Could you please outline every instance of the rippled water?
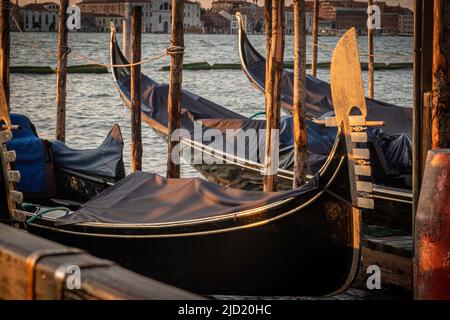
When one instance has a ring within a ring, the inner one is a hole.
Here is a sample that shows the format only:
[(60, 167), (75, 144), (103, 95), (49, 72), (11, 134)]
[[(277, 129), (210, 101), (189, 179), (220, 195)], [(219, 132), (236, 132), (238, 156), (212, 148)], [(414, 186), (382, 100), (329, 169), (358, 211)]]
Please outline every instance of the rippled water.
[[(66, 142), (73, 148), (93, 148), (100, 144), (114, 122), (119, 123), (125, 140), (124, 160), (129, 171), (129, 158), (130, 116), (128, 110), (124, 108), (110, 74), (69, 74), (67, 93), (67, 123)], [(264, 96), (251, 87), (248, 80), (241, 70), (223, 70), (191, 71), (185, 70), (183, 76), (183, 88), (194, 92), (225, 107), (247, 116), (264, 109)], [(39, 75), (11, 74), (11, 106), (13, 111), (27, 114), (36, 126), (40, 137), (53, 139), (55, 128), (55, 107), (56, 75)], [(185, 63), (205, 61), (212, 63), (239, 63), (236, 35), (185, 35)], [(42, 65), (55, 67), (56, 63), (55, 55), (57, 40), (57, 33), (27, 33), (28, 37), (32, 39), (33, 45), (23, 34), (13, 33), (11, 37), (11, 46), (12, 65)], [(412, 106), (413, 84), (412, 69), (391, 71), (377, 71), (375, 75), (375, 97), (380, 100), (406, 106)], [(109, 59), (109, 33), (70, 33), (69, 44), (73, 51), (81, 53), (97, 61), (107, 63)], [(412, 38), (406, 37), (375, 37), (376, 62), (403, 62), (412, 60)], [(166, 152), (166, 144), (147, 126), (143, 123), (144, 170), (165, 174)], [(143, 34), (142, 53), (144, 57), (160, 54), (169, 44), (169, 35)], [(167, 82), (169, 73), (159, 71), (161, 66), (169, 64), (169, 59), (165, 57), (150, 64), (143, 65), (142, 72), (160, 82)], [(337, 37), (320, 37), (319, 61), (330, 61), (332, 50), (338, 39)], [(293, 37), (286, 36), (285, 60), (293, 60)], [(265, 36), (250, 36), (250, 40), (260, 52), (264, 52)], [(361, 55), (367, 52), (366, 37), (360, 37), (359, 44)], [(190, 166), (182, 165), (182, 176), (190, 176), (195, 174)], [(318, 77), (329, 82), (329, 70), (318, 70)], [(72, 53), (69, 57), (69, 64), (80, 64), (88, 62), (76, 58)], [(311, 48), (308, 47), (308, 62), (310, 59)], [(367, 75), (363, 73), (364, 80)]]

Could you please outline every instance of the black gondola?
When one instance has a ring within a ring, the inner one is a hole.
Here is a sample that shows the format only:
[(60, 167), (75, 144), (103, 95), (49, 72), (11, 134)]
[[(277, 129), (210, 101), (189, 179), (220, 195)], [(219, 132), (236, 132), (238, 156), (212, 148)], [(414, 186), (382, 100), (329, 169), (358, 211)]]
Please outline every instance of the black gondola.
[[(412, 108), (396, 106), (392, 104), (377, 100), (366, 98), (366, 103), (368, 111), (367, 120), (376, 120), (385, 122), (382, 128), (386, 133), (395, 135), (400, 134), (412, 136)], [(241, 16), (237, 13), (237, 17), (239, 29), (238, 36), (238, 41), (239, 55), (242, 69), (244, 73), (255, 88), (263, 94), (265, 90), (265, 70), (266, 60), (253, 46), (250, 42), (245, 32)], [(312, 119), (320, 117), (327, 113), (334, 111), (330, 84), (315, 77), (307, 74), (306, 85), (306, 113), (307, 117)], [(282, 81), (282, 108), (288, 113), (292, 113), (293, 89), (293, 72), (283, 68)]]
[[(202, 294), (273, 295), (326, 295), (342, 292), (351, 284), (356, 275), (360, 260), (360, 211), (356, 205), (372, 202), (367, 192), (361, 193), (358, 186), (367, 186), (354, 175), (355, 168), (366, 166), (353, 162), (360, 156), (366, 157), (364, 151), (353, 149), (347, 109), (343, 108), (339, 115), (342, 122), (334, 145), (323, 167), (315, 177), (299, 189), (276, 193), (251, 192), (223, 187), (200, 179), (167, 179), (148, 173), (132, 174), (85, 203), (78, 210), (56, 211), (51, 214), (42, 214), (42, 210), (49, 210), (44, 206), (26, 209), (14, 203), (20, 202), (12, 180), (11, 167), (14, 157), (1, 153), (3, 168), (1, 178), (2, 198), (7, 200), (1, 207), (2, 214), (14, 220), (22, 217), (36, 219), (26, 225), (28, 231), (65, 244), (83, 248), (98, 256), (113, 260), (128, 268), (161, 281)], [(0, 114), (3, 125), (0, 134), (2, 149), (6, 148), (4, 143), (11, 139), (11, 123), (6, 105), (2, 105)], [(356, 34), (353, 29), (342, 41), (337, 50)]]
[[(253, 137), (253, 143), (246, 146), (245, 151), (232, 153), (227, 152), (227, 139), (224, 133), (226, 129), (260, 129), (265, 127), (265, 121), (252, 119), (239, 114), (184, 89), (182, 95), (182, 109), (181, 126), (188, 133), (181, 138), (182, 144), (194, 150), (189, 154), (198, 152), (214, 161), (196, 163), (188, 159), (194, 168), (210, 181), (227, 186), (247, 190), (261, 190), (265, 136), (260, 137), (257, 132)], [(374, 196), (379, 202), (398, 203), (392, 205), (403, 207), (401, 211), (410, 211), (411, 193), (408, 187), (410, 183), (410, 163), (411, 155), (410, 142), (406, 136), (387, 136), (380, 130), (369, 130), (369, 144), (372, 154), (375, 184), (374, 189)], [(157, 134), (166, 138), (167, 130), (167, 103), (168, 85), (158, 83), (142, 73), (141, 78), (141, 90), (142, 120), (151, 126)], [(307, 163), (307, 170), (310, 179), (323, 165), (334, 143), (336, 132), (336, 128), (328, 128), (308, 118), (307, 122), (309, 155)], [(292, 117), (283, 117), (280, 132), (280, 167), (277, 173), (277, 183), (279, 190), (287, 190), (291, 188), (293, 179), (293, 148)], [(116, 40), (115, 33), (112, 29), (110, 50), (112, 68), (112, 74), (118, 91), (126, 106), (130, 109), (130, 68), (121, 66), (130, 64), (123, 55)], [(216, 138), (206, 141), (198, 141), (193, 134), (195, 124), (203, 124), (203, 129), (220, 129), (219, 140), (226, 143), (219, 145), (215, 144)], [(331, 96), (329, 83), (325, 89), (319, 86), (323, 92)], [(324, 110), (320, 105), (321, 110), (331, 111), (333, 107), (330, 103)], [(396, 168), (390, 167), (390, 162), (395, 163)], [(322, 96), (322, 101), (327, 101), (326, 97)]]

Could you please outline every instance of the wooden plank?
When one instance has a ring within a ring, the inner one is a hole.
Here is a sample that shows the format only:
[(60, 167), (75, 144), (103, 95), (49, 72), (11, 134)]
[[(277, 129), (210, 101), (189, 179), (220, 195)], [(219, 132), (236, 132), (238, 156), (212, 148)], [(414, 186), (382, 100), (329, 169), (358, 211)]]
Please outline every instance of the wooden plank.
[(9, 151), (3, 152), (3, 155), (4, 161), (10, 163), (15, 161), (16, 159), (16, 154), (14, 150)]
[(20, 182), (21, 176), (19, 171), (14, 171), (8, 170), (7, 173), (9, 181), (16, 183)]
[(361, 181), (356, 181), (356, 187), (358, 191), (363, 192), (372, 193), (373, 191), (373, 184), (369, 182)]
[(368, 137), (366, 132), (352, 132), (351, 135), (351, 141), (354, 143), (366, 143), (368, 141)]
[(368, 160), (370, 160), (370, 151), (367, 149), (366, 149), (357, 148), (353, 149), (353, 155), (355, 159)]
[[(112, 262), (97, 258), (86, 253), (42, 256), (38, 261), (35, 267), (30, 263), (30, 257), (45, 253), (52, 253), (62, 252), (69, 248), (10, 227), (0, 223), (0, 299), (27, 299), (30, 288), (35, 299), (181, 299), (201, 299), (201, 297), (162, 283), (136, 274), (118, 266)], [(81, 285), (79, 289), (68, 289), (67, 272), (78, 266), (80, 270)], [(34, 285), (30, 287), (30, 275), (34, 275)]]
[(18, 204), (21, 204), (23, 201), (23, 194), (21, 192), (14, 190), (10, 190), (10, 196), (13, 201)]
[[(356, 165), (354, 167), (354, 171), (355, 175), (366, 176), (371, 176), (372, 171), (370, 166), (366, 166)], [(353, 178), (352, 180), (354, 180)]]
[(401, 287), (408, 290), (412, 290), (412, 259), (386, 252), (371, 249), (363, 245), (362, 252), (362, 257), (364, 269), (372, 265), (376, 265), (380, 267), (381, 271), (381, 279), (382, 283)]
[(9, 130), (5, 130), (0, 132), (0, 144), (5, 144), (7, 142), (11, 141), (12, 137), (12, 132)]

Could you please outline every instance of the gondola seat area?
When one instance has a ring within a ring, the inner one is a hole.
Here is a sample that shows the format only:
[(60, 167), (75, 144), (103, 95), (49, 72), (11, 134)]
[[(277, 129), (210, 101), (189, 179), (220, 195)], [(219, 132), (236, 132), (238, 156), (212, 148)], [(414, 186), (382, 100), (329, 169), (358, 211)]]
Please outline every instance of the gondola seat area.
[(7, 143), (8, 150), (14, 150), (16, 154), (15, 169), (20, 172), (20, 181), (17, 185), (17, 190), (23, 193), (25, 201), (42, 204), (47, 204), (55, 199), (69, 199), (74, 203), (81, 203), (88, 200), (113, 183), (125, 177), (125, 172), (122, 155), (123, 149), (123, 141), (119, 126), (115, 124), (106, 138), (98, 148), (81, 150), (73, 149), (60, 141), (50, 141), (40, 138), (34, 125), (24, 114), (11, 114), (11, 123), (17, 127), (13, 132), (13, 139)]

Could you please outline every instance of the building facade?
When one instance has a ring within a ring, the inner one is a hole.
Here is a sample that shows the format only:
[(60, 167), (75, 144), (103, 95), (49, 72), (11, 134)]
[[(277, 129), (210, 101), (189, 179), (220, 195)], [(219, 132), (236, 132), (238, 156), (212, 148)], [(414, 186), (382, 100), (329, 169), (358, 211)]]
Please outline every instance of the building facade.
[(58, 30), (58, 15), (59, 5), (55, 3), (51, 2), (45, 3), (34, 3), (26, 5), (22, 8), (23, 29), (24, 31), (43, 32), (50, 32)]
[(412, 14), (400, 14), (398, 18), (398, 24), (399, 34), (402, 35), (413, 35), (414, 31), (414, 15)]
[[(77, 4), (80, 8), (82, 13), (93, 14), (98, 14), (106, 16), (123, 17), (127, 17), (131, 12), (133, 6), (142, 6), (142, 32), (165, 33), (170, 33), (171, 29), (172, 13), (172, 6), (170, 0), (119, 0), (85, 0)], [(200, 32), (202, 26), (200, 18), (201, 10), (200, 3), (185, 0), (184, 21), (185, 31)]]
[(112, 21), (114, 23), (114, 27), (117, 32), (121, 32), (123, 24), (123, 17), (118, 15), (109, 15), (93, 13), (84, 13), (81, 17), (81, 32), (110, 32), (110, 25)]
[(230, 20), (221, 15), (219, 12), (207, 12), (209, 13), (205, 13), (202, 17), (203, 23), (203, 33), (220, 34), (226, 34), (230, 33)]

